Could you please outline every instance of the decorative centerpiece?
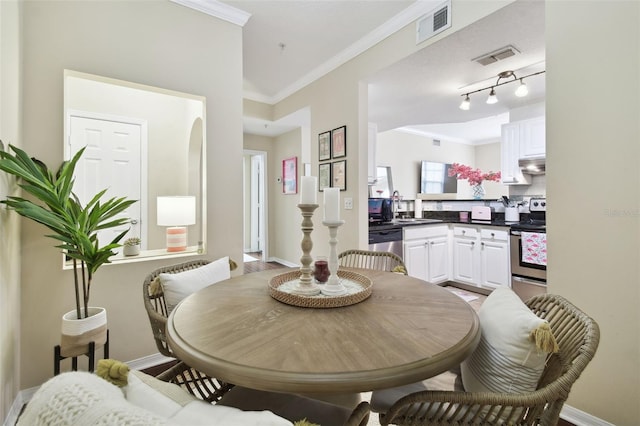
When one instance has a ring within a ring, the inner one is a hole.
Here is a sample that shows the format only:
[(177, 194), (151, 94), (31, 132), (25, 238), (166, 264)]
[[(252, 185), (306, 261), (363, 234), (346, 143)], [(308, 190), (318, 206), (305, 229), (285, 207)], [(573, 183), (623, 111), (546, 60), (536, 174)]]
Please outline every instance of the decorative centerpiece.
[(457, 163), (453, 163), (451, 168), (449, 170), (448, 175), (451, 177), (455, 176), (458, 180), (466, 179), (472, 187), (474, 199), (482, 199), (485, 194), (485, 191), (482, 185), (483, 181), (492, 181), (499, 182), (501, 178), (501, 171), (484, 173), (479, 169), (474, 169), (469, 166)]
[(330, 238), (330, 254), (328, 262), (328, 267), (330, 275), (326, 283), (319, 285), (314, 282), (311, 265), (312, 261), (311, 252), (313, 245), (310, 235), (313, 229), (312, 216), (317, 207), (316, 187), (317, 183), (316, 177), (308, 176), (303, 176), (301, 180), (301, 197), (298, 206), (302, 213), (303, 219), (301, 227), (304, 235), (301, 245), (302, 253), (300, 271), (292, 271), (272, 277), (269, 282), (269, 293), (275, 299), (284, 303), (300, 307), (323, 308), (341, 307), (361, 302), (370, 296), (372, 292), (372, 283), (370, 279), (356, 272), (339, 270), (336, 247), (337, 241), (337, 229), (345, 222), (339, 218), (340, 210), (340, 188), (324, 188), (324, 217), (323, 224), (329, 228)]

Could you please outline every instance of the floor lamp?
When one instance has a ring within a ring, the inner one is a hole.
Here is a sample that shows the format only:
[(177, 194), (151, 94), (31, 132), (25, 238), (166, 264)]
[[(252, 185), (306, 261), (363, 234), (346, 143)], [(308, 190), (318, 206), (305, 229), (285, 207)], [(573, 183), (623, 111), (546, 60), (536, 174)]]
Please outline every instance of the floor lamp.
[(166, 246), (168, 252), (174, 252), (185, 251), (187, 247), (187, 226), (196, 224), (196, 201), (195, 196), (162, 196), (157, 198), (157, 224), (160, 226), (166, 226)]

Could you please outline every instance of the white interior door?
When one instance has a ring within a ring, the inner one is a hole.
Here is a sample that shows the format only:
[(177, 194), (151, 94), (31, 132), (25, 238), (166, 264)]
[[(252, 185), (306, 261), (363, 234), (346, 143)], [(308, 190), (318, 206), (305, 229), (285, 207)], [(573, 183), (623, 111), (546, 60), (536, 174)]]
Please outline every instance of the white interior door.
[(146, 218), (142, 217), (143, 207), (147, 203), (143, 198), (146, 193), (146, 180), (141, 172), (146, 169), (143, 163), (143, 150), (146, 145), (146, 129), (143, 123), (134, 119), (130, 121), (121, 121), (122, 119), (110, 119), (89, 114), (80, 114), (70, 113), (68, 124), (69, 159), (83, 147), (87, 147), (76, 168), (74, 191), (85, 205), (98, 191), (108, 188), (104, 198), (123, 197), (140, 201), (131, 205), (121, 216), (130, 218), (130, 223), (120, 228), (102, 231), (99, 235), (100, 245), (106, 244), (122, 231), (131, 228), (126, 238), (130, 236), (140, 236), (144, 249), (146, 245)]
[(251, 182), (250, 186), (251, 190), (250, 196), (251, 204), (250, 212), (251, 216), (250, 220), (251, 226), (251, 252), (263, 252), (263, 227), (262, 223), (263, 195), (262, 187), (263, 187), (262, 177), (263, 159), (261, 155), (253, 155), (251, 158)]

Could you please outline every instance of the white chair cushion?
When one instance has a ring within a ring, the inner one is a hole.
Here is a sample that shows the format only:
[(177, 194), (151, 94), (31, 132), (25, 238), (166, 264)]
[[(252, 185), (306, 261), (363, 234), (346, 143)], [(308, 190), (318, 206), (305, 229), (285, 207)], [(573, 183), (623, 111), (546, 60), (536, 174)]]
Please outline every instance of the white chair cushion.
[[(491, 293), (483, 303), (478, 313), (482, 336), (479, 345), (470, 357), (461, 364), (462, 381), (466, 392), (480, 392), (484, 391), (521, 393), (535, 390), (547, 360), (550, 343), (555, 343), (547, 322), (534, 314), (510, 288), (498, 288)], [(544, 337), (538, 341), (539, 347), (536, 343), (535, 333)]]
[(127, 379), (128, 383), (122, 389), (127, 400), (132, 404), (150, 411), (164, 418), (169, 418), (176, 414), (187, 404), (196, 400), (196, 398), (175, 384), (164, 382), (142, 372), (131, 370), (128, 375)]
[(229, 257), (226, 256), (201, 267), (174, 274), (170, 273), (163, 273), (159, 274), (159, 278), (164, 294), (166, 304), (169, 314), (179, 302), (189, 295), (210, 285), (226, 279), (230, 279), (230, 272)]

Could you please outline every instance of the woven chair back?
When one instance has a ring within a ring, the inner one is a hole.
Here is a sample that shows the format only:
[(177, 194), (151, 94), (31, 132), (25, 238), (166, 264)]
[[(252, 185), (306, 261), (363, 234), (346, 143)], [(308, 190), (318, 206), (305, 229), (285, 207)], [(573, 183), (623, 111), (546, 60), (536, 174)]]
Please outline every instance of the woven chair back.
[(389, 252), (383, 252), (351, 249), (343, 252), (338, 255), (338, 261), (340, 266), (375, 270), (390, 272), (397, 272), (407, 274), (405, 265), (402, 259), (396, 254)]
[(166, 303), (162, 289), (158, 282), (160, 273), (178, 273), (197, 268), (209, 264), (209, 260), (196, 260), (175, 265), (159, 268), (150, 273), (145, 279), (143, 285), (143, 296), (145, 308), (147, 312), (155, 342), (158, 349), (161, 354), (168, 357), (176, 357), (167, 344), (165, 331), (168, 314)]

